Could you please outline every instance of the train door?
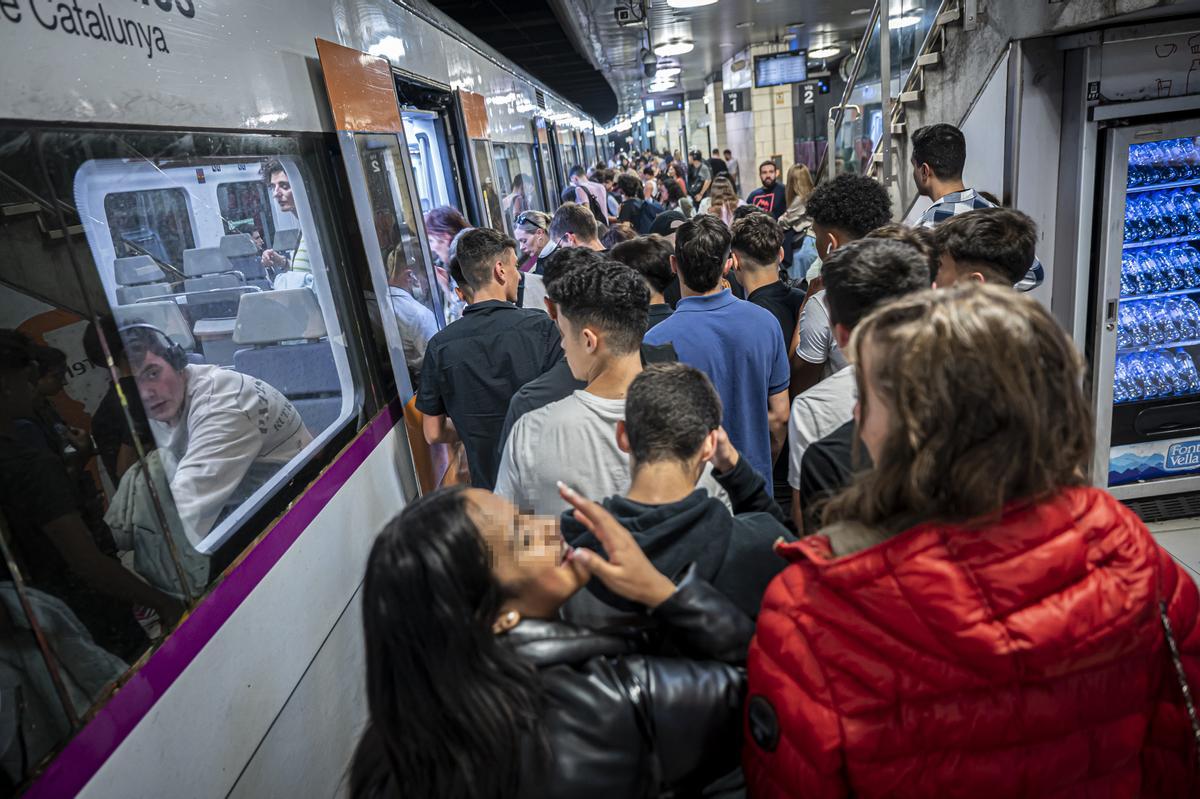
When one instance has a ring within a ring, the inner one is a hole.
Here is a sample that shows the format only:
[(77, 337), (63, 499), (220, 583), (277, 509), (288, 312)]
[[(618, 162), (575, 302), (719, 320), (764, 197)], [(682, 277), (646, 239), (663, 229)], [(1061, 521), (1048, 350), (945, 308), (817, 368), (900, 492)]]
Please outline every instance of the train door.
[(532, 122), (535, 143), (534, 148), (534, 159), (539, 181), (543, 188), (547, 212), (556, 207), (560, 191), (557, 184), (549, 139), (547, 135), (545, 119), (535, 118)]
[(549, 144), (549, 149), (553, 171), (558, 189), (556, 196), (560, 197), (568, 185), (567, 174), (568, 167), (564, 164), (564, 154), (561, 149), (556, 124), (548, 121), (545, 129)]
[(456, 208), (468, 219), (477, 219), (473, 193), (466, 188), (467, 159), (460, 145), (463, 140), (461, 123), (452, 93), (397, 77), (395, 84), (408, 151), (413, 186), (418, 196), (422, 215), (435, 207), (448, 206)]
[[(319, 39), (317, 44), (358, 227), (364, 244), (373, 295), (371, 324), (380, 328), (387, 345), (396, 386), (402, 404), (413, 399), (428, 341), (447, 321), (450, 292), (435, 272), (421, 213), (422, 203), (412, 161), (390, 66), (387, 60)], [(430, 450), (410, 437), (416, 473), (425, 489), (433, 484)], [(429, 202), (438, 196), (448, 199), (453, 184), (427, 184)], [(419, 489), (415, 483), (406, 487), (414, 497)]]

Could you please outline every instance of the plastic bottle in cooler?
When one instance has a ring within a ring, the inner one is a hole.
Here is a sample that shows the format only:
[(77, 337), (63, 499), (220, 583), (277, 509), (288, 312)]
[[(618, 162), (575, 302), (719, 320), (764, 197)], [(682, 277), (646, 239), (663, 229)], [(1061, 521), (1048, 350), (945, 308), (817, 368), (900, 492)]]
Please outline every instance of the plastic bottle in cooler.
[(1126, 360), (1122, 357), (1117, 357), (1115, 364), (1113, 383), (1113, 399), (1114, 403), (1120, 403), (1130, 401), (1132, 391), (1128, 374), (1126, 368)]
[(1151, 336), (1152, 343), (1157, 344), (1171, 343), (1182, 339), (1181, 333), (1178, 326), (1177, 317), (1172, 317), (1172, 310), (1178, 305), (1175, 299), (1152, 301), (1150, 311), (1153, 321), (1153, 326)]
[(1176, 301), (1181, 308), (1183, 316), (1186, 324), (1180, 325), (1180, 331), (1182, 335), (1188, 339), (1200, 339), (1200, 308), (1195, 301), (1189, 297), (1179, 297)]
[(1126, 243), (1132, 243), (1142, 240), (1142, 226), (1140, 216), (1140, 206), (1137, 196), (1128, 198), (1126, 202), (1124, 230), (1123, 238)]
[(1144, 250), (1139, 256), (1142, 262), (1142, 270), (1143, 284), (1147, 287), (1143, 293), (1159, 293), (1167, 290), (1169, 283), (1169, 273), (1164, 259), (1159, 248)]
[(1153, 381), (1141, 359), (1142, 352), (1127, 357), (1126, 368), (1131, 388), (1130, 396), (1139, 399), (1145, 399), (1154, 396)]
[(1179, 393), (1200, 393), (1200, 373), (1190, 355), (1184, 349), (1178, 349), (1168, 354), (1174, 359), (1176, 367), (1176, 373), (1181, 376), (1181, 380), (1185, 386), (1185, 390)]
[(1130, 346), (1147, 346), (1150, 342), (1150, 331), (1147, 317), (1143, 309), (1143, 303), (1129, 303), (1129, 309), (1128, 326)]
[(1188, 136), (1174, 141), (1180, 158), (1180, 179), (1193, 179), (1200, 176), (1200, 164), (1197, 159), (1197, 153), (1194, 140)]
[(1145, 156), (1144, 145), (1132, 145), (1130, 148), (1127, 183), (1128, 187), (1137, 187), (1143, 185), (1145, 181)]
[(1134, 319), (1133, 311), (1131, 305), (1127, 303), (1120, 303), (1118, 313), (1117, 336), (1117, 344), (1118, 348), (1126, 348), (1135, 346), (1133, 335)]
[(1151, 293), (1153, 289), (1153, 265), (1147, 255), (1148, 251), (1143, 249), (1132, 250), (1133, 267), (1131, 274), (1134, 289), (1134, 293), (1139, 295)]
[(1137, 263), (1135, 255), (1137, 251), (1127, 251), (1122, 254), (1122, 263), (1120, 279), (1120, 297), (1131, 297), (1137, 293), (1134, 271)]
[(1158, 262), (1162, 265), (1167, 290), (1176, 290), (1184, 288), (1187, 284), (1188, 266), (1189, 259), (1195, 252), (1192, 248), (1177, 244), (1157, 251)]
[(1192, 232), (1197, 223), (1197, 219), (1194, 213), (1191, 203), (1179, 192), (1163, 193), (1160, 200), (1160, 205), (1167, 211), (1171, 236), (1180, 237), (1185, 236)]

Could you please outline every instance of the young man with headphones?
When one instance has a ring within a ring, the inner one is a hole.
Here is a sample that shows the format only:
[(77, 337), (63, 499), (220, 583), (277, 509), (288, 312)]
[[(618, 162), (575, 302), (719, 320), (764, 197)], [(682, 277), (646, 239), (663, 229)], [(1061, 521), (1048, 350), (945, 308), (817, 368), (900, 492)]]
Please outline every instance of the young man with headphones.
[(313, 439), (294, 406), (281, 392), (261, 380), (215, 365), (189, 364), (185, 352), (158, 328), (147, 324), (128, 324), (120, 330), (145, 412), (159, 448), (164, 450), (172, 496), (189, 540), (195, 545), (210, 531), (227, 507), (243, 501)]

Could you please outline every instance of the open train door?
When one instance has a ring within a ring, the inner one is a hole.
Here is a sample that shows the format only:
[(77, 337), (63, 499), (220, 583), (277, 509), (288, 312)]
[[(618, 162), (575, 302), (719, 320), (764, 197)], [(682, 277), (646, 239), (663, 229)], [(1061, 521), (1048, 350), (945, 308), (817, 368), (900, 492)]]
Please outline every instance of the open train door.
[[(386, 341), (399, 400), (405, 404), (407, 422), (414, 394), (414, 381), (429, 335), (445, 325), (443, 287), (433, 266), (417, 193), (409, 177), (413, 172), (391, 68), (389, 61), (318, 38), (316, 43), (348, 181), (355, 216), (366, 252), (373, 294), (367, 304)], [(408, 445), (420, 485), (404, 485), (410, 499), (436, 485), (439, 470), (435, 461), (441, 460), (411, 424), (406, 426)]]

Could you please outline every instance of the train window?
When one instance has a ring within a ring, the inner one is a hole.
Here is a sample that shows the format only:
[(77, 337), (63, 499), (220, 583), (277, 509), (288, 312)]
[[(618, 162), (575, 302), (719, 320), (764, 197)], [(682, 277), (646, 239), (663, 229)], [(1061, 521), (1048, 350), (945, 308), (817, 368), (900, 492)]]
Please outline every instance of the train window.
[(178, 263), (184, 250), (195, 246), (185, 192), (179, 189), (166, 188), (116, 192), (104, 196), (104, 214), (114, 250), (123, 257), (149, 255), (163, 261)]
[(462, 208), (450, 163), (450, 151), (443, 121), (440, 115), (434, 112), (413, 110), (404, 110), (402, 116), (416, 188), (421, 204), (423, 213), (437, 206), (449, 205), (458, 208)]
[(355, 138), (364, 176), (375, 236), (380, 252), (380, 261), (369, 260), (383, 267), (383, 280), (375, 277), (375, 289), (382, 296), (385, 291), (395, 328), (385, 328), (385, 338), (410, 370), (411, 384), (415, 385), (429, 339), (437, 332), (437, 309), (441, 301), (437, 291), (437, 281), (422, 254), (417, 221), (412, 211), (397, 137), (393, 135), (357, 134)]
[[(26, 709), (37, 728), (13, 761), (12, 737), (0, 736), (3, 778), (19, 784), (41, 755), (58, 744), (118, 678), (150, 648), (260, 532), (246, 521), (272, 514), (297, 495), (294, 478), (361, 408), (363, 389), (343, 316), (348, 288), (335, 271), (330, 196), (315, 163), (327, 152), (319, 137), (81, 130), (14, 130), (0, 126), (0, 202), (9, 210), (0, 221), (0, 547), (16, 574), (0, 582), (0, 619), (6, 638), (21, 628), (8, 593), (24, 586), (25, 630), (42, 626), (51, 677), (32, 677), (42, 695), (25, 694)], [(38, 705), (50, 690), (66, 720), (45, 721), (52, 708)], [(262, 225), (262, 241), (242, 228), (249, 220)], [(13, 702), (0, 683), (0, 708), (22, 707)]]
[(479, 184), (488, 218), (487, 225), (499, 231), (504, 231), (505, 227), (501, 205), (501, 197), (494, 178), (492, 161), (489, 152), (489, 142), (485, 140), (472, 140), (473, 151)]
[(532, 145), (509, 143), (493, 143), (492, 147), (494, 156), (495, 175), (501, 197), (501, 207), (506, 228), (511, 234), (515, 218), (524, 210), (548, 210), (534, 175), (533, 150)]
[(265, 247), (265, 243), (272, 241), (275, 228), (271, 210), (271, 195), (267, 185), (260, 180), (251, 180), (223, 183), (219, 184), (217, 188), (218, 205), (225, 234), (250, 234), (256, 246)]

